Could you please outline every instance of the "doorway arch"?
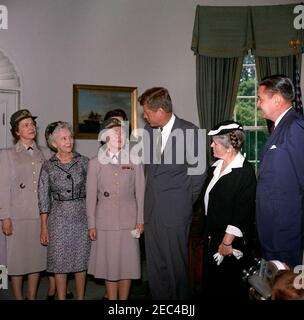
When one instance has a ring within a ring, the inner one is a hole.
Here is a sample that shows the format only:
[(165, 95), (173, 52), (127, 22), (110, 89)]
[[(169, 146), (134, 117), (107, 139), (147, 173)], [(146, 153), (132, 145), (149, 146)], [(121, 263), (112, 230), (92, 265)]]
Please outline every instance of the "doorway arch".
[(20, 78), (14, 64), (4, 52), (4, 51), (0, 49), (0, 148), (4, 148), (8, 147), (12, 145), (12, 137), (11, 139), (9, 120), (12, 113), (19, 109), (20, 101), (20, 91), (21, 87), (20, 82)]
[(0, 89), (11, 89), (15, 90), (19, 89), (20, 91), (20, 79), (18, 74), (14, 65), (1, 49), (0, 50)]

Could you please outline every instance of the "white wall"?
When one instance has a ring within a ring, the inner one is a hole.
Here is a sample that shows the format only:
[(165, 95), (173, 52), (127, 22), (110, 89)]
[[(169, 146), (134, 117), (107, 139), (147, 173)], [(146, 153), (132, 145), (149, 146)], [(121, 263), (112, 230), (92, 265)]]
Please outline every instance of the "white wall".
[[(43, 131), (49, 122), (59, 120), (72, 122), (72, 83), (127, 86), (137, 86), (139, 94), (151, 86), (165, 86), (170, 90), (175, 112), (181, 117), (198, 124), (196, 105), (195, 78), (195, 58), (190, 48), (196, 5), (264, 5), (294, 3), (299, 1), (261, 0), (234, 0), (227, 1), (185, 0), (33, 0), (0, 0), (0, 4), (8, 6), (8, 30), (0, 30), (0, 47), (15, 64), (22, 81), (21, 107), (28, 107), (38, 118), (40, 143), (44, 146)], [(92, 140), (77, 140), (77, 150), (90, 157), (96, 154), (98, 143)], [(141, 116), (141, 108), (139, 107), (139, 119)], [(139, 126), (143, 125), (141, 118)]]

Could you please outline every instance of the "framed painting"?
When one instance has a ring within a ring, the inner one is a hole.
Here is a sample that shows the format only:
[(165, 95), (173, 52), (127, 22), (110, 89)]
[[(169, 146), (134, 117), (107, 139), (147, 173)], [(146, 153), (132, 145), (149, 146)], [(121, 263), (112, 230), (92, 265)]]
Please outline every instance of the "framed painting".
[(97, 139), (101, 122), (102, 122), (106, 113), (111, 110), (116, 109), (123, 109), (126, 113), (131, 125), (131, 130), (137, 130), (137, 87), (108, 86), (100, 85), (93, 85), (73, 84), (73, 124), (75, 136), (75, 139)]

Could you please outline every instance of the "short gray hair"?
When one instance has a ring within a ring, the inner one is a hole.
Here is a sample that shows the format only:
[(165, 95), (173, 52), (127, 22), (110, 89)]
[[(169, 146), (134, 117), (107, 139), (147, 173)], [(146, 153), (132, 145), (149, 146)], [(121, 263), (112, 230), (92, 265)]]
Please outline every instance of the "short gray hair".
[(55, 137), (59, 130), (62, 129), (68, 129), (71, 133), (73, 136), (73, 129), (71, 125), (67, 122), (58, 121), (57, 123), (53, 123), (50, 125), (53, 125), (53, 130), (50, 130), (51, 128), (49, 130), (48, 134), (46, 134), (46, 139), (48, 147), (54, 151), (56, 151), (57, 153), (57, 149), (53, 146), (53, 142), (55, 141)]

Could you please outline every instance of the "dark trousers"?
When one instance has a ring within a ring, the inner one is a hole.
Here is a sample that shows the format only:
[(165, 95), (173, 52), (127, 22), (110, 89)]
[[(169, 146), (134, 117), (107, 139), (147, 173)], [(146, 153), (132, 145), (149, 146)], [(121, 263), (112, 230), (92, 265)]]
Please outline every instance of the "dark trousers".
[(145, 224), (145, 244), (147, 267), (147, 271), (150, 290), (153, 299), (158, 300), (168, 300), (172, 299), (176, 300), (183, 299), (189, 299), (189, 283), (188, 260), (188, 246), (189, 226), (183, 226), (168, 228), (155, 218), (152, 218), (149, 222)]

